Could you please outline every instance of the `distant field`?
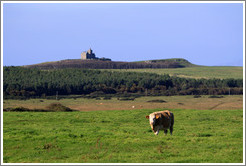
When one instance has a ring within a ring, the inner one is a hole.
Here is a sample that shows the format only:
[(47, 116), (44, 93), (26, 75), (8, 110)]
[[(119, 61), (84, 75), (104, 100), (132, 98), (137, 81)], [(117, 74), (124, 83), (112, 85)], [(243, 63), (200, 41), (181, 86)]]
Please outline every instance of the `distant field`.
[[(114, 97), (109, 100), (104, 100), (102, 96), (100, 99), (102, 100), (94, 99), (79, 98), (75, 99), (72, 98), (68, 99), (62, 99), (58, 101), (56, 100), (39, 99), (21, 100), (4, 100), (3, 107), (6, 108), (25, 107), (31, 109), (45, 109), (49, 104), (53, 103), (58, 102), (70, 108), (81, 111), (88, 111), (111, 110), (121, 110), (142, 109), (155, 109), (159, 108), (186, 109), (209, 110), (228, 110), (243, 109), (243, 95), (226, 95), (221, 98), (208, 98), (211, 96), (202, 96), (199, 98), (195, 98), (191, 95), (187, 96), (147, 96), (136, 98), (133, 102), (132, 100), (128, 101), (121, 101)], [(154, 100), (161, 100), (165, 102), (148, 102)]]
[(198, 78), (196, 79), (203, 78), (207, 79), (214, 78), (224, 79), (229, 78), (242, 79), (243, 77), (243, 67), (222, 66), (218, 66), (214, 67), (215, 66), (210, 67), (208, 66), (205, 66), (201, 67), (190, 67), (182, 68), (162, 69), (102, 69), (105, 70), (109, 70), (125, 72), (144, 72), (162, 74), (169, 74), (172, 76), (182, 77), (189, 78)]
[(168, 133), (167, 137), (161, 131), (157, 137), (153, 133), (150, 128), (149, 123), (145, 116), (152, 112), (162, 110), (160, 109), (144, 109), (140, 110), (104, 111), (82, 112), (35, 112), (3, 112), (3, 162), (6, 163), (243, 163), (243, 110), (191, 110), (171, 109), (175, 117), (173, 137)]

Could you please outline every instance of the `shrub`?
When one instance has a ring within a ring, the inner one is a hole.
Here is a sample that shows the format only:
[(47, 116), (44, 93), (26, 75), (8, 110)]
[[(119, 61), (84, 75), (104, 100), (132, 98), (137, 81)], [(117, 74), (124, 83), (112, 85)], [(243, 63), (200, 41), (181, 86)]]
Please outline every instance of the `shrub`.
[(6, 108), (2, 110), (5, 112), (68, 112), (77, 111), (72, 109), (71, 109), (62, 105), (63, 104), (57, 103), (53, 103), (49, 105), (45, 108), (47, 109), (31, 109), (23, 107), (10, 108)]
[(221, 96), (211, 95), (213, 96), (209, 96), (209, 98), (223, 98), (225, 96)]
[(124, 97), (122, 98), (118, 98), (118, 100), (123, 101), (132, 100), (132, 101), (136, 99), (133, 97)]
[(2, 110), (5, 112), (50, 112), (48, 110), (38, 109), (31, 109), (23, 107), (17, 107), (15, 108), (7, 108)]
[(104, 97), (103, 100), (111, 100), (111, 97)]
[(2, 111), (9, 112), (29, 112), (30, 110), (30, 109), (23, 107), (18, 107), (14, 108), (7, 108)]
[(146, 101), (148, 102), (153, 102), (158, 103), (162, 103), (166, 102), (166, 101), (158, 99), (154, 100)]
[(62, 105), (63, 104), (57, 103), (52, 103), (46, 107), (49, 111), (60, 112), (71, 112), (76, 110), (73, 110), (67, 107)]

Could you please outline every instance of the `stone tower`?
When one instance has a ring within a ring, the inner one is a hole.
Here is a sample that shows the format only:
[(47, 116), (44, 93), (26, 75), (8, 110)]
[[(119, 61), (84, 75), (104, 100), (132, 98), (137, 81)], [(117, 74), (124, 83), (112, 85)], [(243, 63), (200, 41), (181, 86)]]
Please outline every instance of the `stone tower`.
[(86, 52), (82, 52), (81, 55), (81, 59), (85, 59), (83, 60), (88, 59), (98, 59), (93, 52), (91, 48)]
[(88, 54), (92, 54), (92, 52), (91, 47), (87, 52)]

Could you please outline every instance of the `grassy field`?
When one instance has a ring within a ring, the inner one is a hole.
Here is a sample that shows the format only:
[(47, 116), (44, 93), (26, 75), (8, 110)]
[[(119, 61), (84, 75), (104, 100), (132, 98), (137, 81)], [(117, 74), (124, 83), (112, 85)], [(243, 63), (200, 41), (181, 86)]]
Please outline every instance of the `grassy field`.
[[(60, 103), (70, 108), (80, 110), (76, 112), (3, 112), (3, 152), (4, 162), (13, 163), (108, 163), (221, 163), (238, 163), (243, 162), (243, 95), (233, 95), (220, 98), (210, 98), (210, 96), (202, 96), (198, 99), (193, 96), (148, 96), (137, 98), (133, 101), (121, 101), (116, 98), (109, 100), (101, 100), (81, 98), (74, 99), (48, 100), (42, 99), (20, 100), (4, 100), (4, 108), (26, 107), (32, 109), (44, 109), (52, 103)], [(173, 136), (168, 135), (164, 136), (163, 131), (156, 137), (152, 131), (145, 116), (152, 112), (165, 109), (166, 107), (174, 113), (175, 117), (174, 131)], [(150, 102), (148, 101), (159, 100), (166, 101), (161, 103)]]
[[(101, 100), (81, 98), (73, 99), (74, 98), (68, 99), (62, 99), (58, 101), (56, 100), (35, 99), (25, 100), (4, 100), (3, 107), (6, 108), (25, 107), (31, 109), (45, 109), (49, 104), (58, 102), (72, 109), (83, 111), (89, 111), (112, 110), (123, 110), (142, 109), (168, 108), (177, 109), (185, 109), (208, 110), (230, 110), (243, 109), (243, 95), (226, 95), (221, 98), (210, 98), (210, 96), (202, 96), (199, 98), (195, 98), (191, 95), (188, 96), (146, 96), (137, 98), (133, 101), (121, 101), (114, 97), (110, 100), (105, 100), (104, 101), (102, 97)], [(151, 102), (150, 101), (154, 100), (161, 100), (166, 101), (161, 103)]]
[(150, 128), (149, 123), (145, 116), (152, 112), (162, 110), (160, 109), (143, 109), (139, 110), (103, 111), (97, 111), (85, 112), (81, 111), (77, 112), (27, 112), (4, 112), (3, 115), (3, 162), (6, 163), (106, 163), (243, 163), (243, 110), (191, 110), (171, 109), (175, 116), (174, 131), (173, 136), (169, 135), (165, 136), (161, 131), (158, 136), (154, 135)]
[(144, 72), (162, 74), (170, 74), (170, 76), (184, 77), (187, 78), (197, 78), (195, 79), (203, 78), (207, 79), (214, 78), (224, 79), (228, 78), (243, 79), (243, 67), (222, 66), (200, 66), (198, 67), (189, 67), (183, 68), (163, 69), (102, 69), (105, 70), (127, 72)]

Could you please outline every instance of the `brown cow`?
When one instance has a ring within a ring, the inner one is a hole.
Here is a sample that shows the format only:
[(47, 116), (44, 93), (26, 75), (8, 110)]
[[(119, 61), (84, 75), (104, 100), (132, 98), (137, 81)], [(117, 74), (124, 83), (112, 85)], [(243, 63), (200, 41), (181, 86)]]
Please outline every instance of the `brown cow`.
[(174, 121), (174, 117), (173, 113), (168, 110), (164, 110), (166, 111), (155, 112), (150, 114), (151, 115), (146, 116), (147, 119), (149, 119), (150, 125), (156, 136), (157, 134), (158, 136), (159, 130), (164, 130), (165, 136), (167, 133), (169, 128), (172, 136)]

